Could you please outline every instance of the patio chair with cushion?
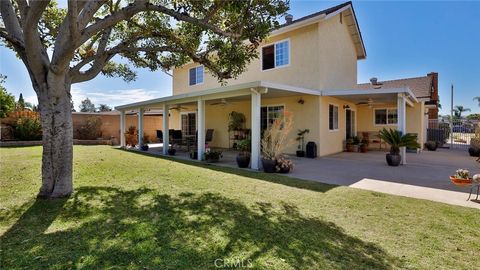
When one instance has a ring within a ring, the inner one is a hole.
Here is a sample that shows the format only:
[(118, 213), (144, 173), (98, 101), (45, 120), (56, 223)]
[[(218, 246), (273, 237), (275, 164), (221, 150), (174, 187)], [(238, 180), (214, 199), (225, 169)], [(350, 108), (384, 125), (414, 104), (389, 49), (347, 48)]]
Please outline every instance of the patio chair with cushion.
[(207, 129), (206, 133), (205, 140), (206, 143), (210, 143), (213, 139), (213, 137), (214, 129)]
[(183, 140), (182, 131), (180, 130), (173, 130), (171, 134), (171, 143), (174, 144), (182, 145), (183, 144)]

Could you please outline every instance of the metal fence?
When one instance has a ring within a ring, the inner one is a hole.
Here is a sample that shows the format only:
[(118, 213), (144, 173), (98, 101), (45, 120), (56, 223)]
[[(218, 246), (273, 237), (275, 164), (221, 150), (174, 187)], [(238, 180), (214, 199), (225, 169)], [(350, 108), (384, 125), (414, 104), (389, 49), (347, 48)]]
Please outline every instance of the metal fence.
[(465, 119), (445, 119), (441, 120), (429, 120), (427, 130), (427, 141), (435, 141), (439, 142), (441, 147), (458, 148), (466, 148), (470, 147), (470, 141), (475, 135), (475, 128), (479, 125), (478, 121), (474, 121)]

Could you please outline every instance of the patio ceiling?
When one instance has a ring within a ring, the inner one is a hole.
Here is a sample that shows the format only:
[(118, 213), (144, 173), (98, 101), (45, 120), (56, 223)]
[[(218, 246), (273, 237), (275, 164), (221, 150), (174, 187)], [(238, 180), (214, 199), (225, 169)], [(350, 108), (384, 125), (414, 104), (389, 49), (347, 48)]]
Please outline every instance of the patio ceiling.
[(401, 94), (405, 94), (406, 100), (407, 105), (413, 106), (413, 102), (419, 102), (413, 94), (411, 90), (407, 87), (408, 88), (395, 88), (377, 89), (365, 90), (361, 89), (349, 90), (336, 90), (322, 91), (322, 96), (328, 96), (337, 98), (345, 100), (356, 104), (361, 103), (368, 102), (370, 98), (374, 104), (380, 104), (397, 103), (398, 95)]

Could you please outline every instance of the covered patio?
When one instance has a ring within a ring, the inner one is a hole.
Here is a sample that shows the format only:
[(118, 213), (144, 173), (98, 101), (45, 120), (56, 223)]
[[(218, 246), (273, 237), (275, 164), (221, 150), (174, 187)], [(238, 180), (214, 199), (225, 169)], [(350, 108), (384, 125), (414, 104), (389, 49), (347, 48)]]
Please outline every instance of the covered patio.
[[(168, 148), (173, 146), (169, 132), (171, 125), (169, 122), (170, 111), (172, 109), (184, 107), (192, 108), (195, 112), (196, 120), (196, 141), (197, 159), (201, 161), (205, 150), (205, 131), (211, 127), (206, 126), (206, 105), (221, 102), (226, 99), (232, 102), (249, 102), (250, 106), (249, 116), (250, 120), (249, 123), (251, 142), (251, 159), (250, 168), (256, 170), (260, 169), (261, 112), (262, 101), (268, 99), (286, 98), (299, 95), (306, 97), (311, 96), (320, 96), (320, 91), (260, 81), (228, 86), (182, 94), (125, 105), (115, 107), (121, 112), (120, 123), (120, 130), (125, 130), (125, 115), (127, 111), (134, 110), (138, 112), (138, 145), (143, 145), (143, 123), (145, 111), (154, 109), (163, 111), (163, 119), (162, 128), (163, 134), (161, 151), (165, 156), (168, 152)], [(120, 146), (125, 147), (126, 143), (124, 134), (120, 135)]]

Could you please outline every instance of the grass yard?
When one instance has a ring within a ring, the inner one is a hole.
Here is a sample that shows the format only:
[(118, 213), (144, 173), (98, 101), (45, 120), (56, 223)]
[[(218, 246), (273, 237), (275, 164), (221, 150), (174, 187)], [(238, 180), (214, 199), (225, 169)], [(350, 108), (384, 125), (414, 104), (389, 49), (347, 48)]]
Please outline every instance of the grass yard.
[(40, 185), (41, 147), (1, 148), (0, 211), (0, 269), (226, 269), (244, 266), (254, 269), (472, 269), (480, 265), (480, 210), (354, 189), (292, 179), (287, 177), (181, 162), (124, 151), (104, 146), (76, 146), (74, 150), (74, 194), (70, 199), (44, 201), (34, 199)]

